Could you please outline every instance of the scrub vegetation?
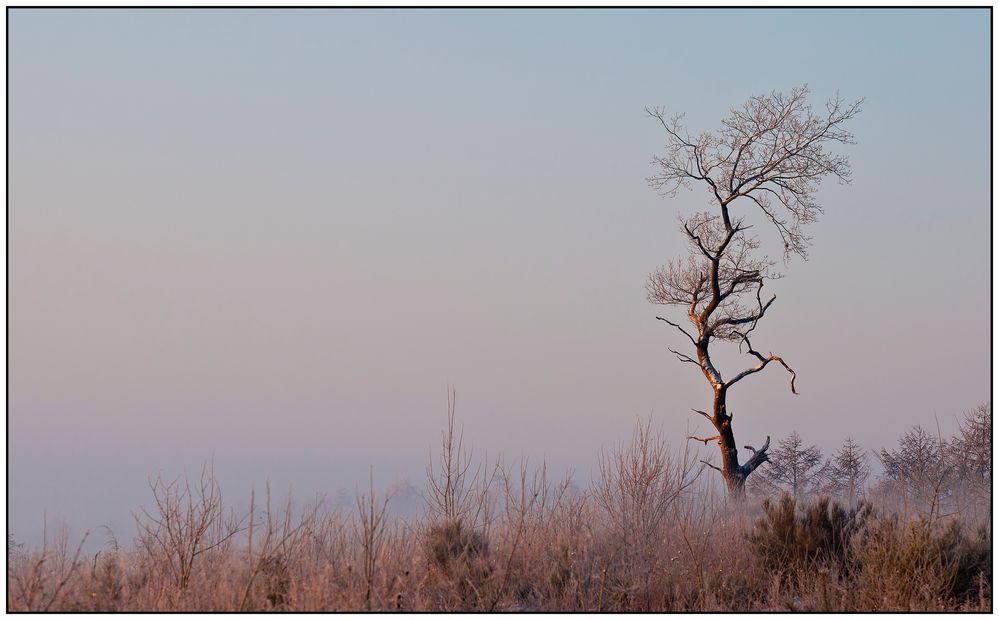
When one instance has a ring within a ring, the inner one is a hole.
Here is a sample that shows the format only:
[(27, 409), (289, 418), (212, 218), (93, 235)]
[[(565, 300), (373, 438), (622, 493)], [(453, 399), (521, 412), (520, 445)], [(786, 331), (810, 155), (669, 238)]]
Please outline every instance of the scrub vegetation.
[(428, 467), (423, 514), (406, 520), (393, 514), (391, 496), (368, 489), (358, 495), (352, 510), (336, 510), (323, 500), (301, 505), (253, 496), (243, 513), (227, 505), (209, 468), (199, 479), (152, 480), (150, 505), (135, 512), (137, 534), (131, 544), (121, 546), (112, 534), (100, 552), (87, 556), (63, 534), (32, 551), (8, 537), (8, 611), (232, 611), (359, 610), (508, 611), (718, 611), (741, 610), (828, 611), (987, 611), (992, 609), (991, 406), (985, 403), (966, 414), (955, 437), (943, 437), (915, 427), (892, 446), (873, 454), (850, 441), (828, 458), (796, 434), (780, 440), (742, 499), (734, 498), (704, 468), (686, 440), (675, 450), (649, 421), (638, 423), (630, 442), (605, 450), (587, 488), (578, 487), (571, 476), (552, 478), (544, 466), (480, 460), (455, 424), (453, 397), (438, 457)]

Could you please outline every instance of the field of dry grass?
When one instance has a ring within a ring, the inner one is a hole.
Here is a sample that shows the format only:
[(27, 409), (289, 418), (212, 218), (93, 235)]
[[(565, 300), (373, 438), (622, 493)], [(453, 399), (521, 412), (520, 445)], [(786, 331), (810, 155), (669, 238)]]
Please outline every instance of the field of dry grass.
[(590, 487), (579, 490), (569, 479), (553, 480), (542, 467), (481, 462), (465, 447), (452, 419), (443, 436), (440, 459), (429, 466), (425, 515), (406, 521), (392, 516), (387, 498), (370, 491), (358, 495), (354, 510), (338, 512), (321, 501), (304, 507), (254, 496), (245, 515), (230, 510), (209, 470), (199, 480), (153, 480), (151, 505), (136, 513), (138, 537), (126, 546), (112, 540), (98, 554), (86, 556), (64, 537), (35, 551), (8, 548), (8, 611), (87, 611), (242, 610), (705, 611), (760, 610), (805, 611), (992, 610), (991, 484), (921, 497), (903, 487), (877, 487), (851, 506), (816, 498), (728, 501), (688, 451), (674, 451), (647, 423), (639, 425), (630, 443), (605, 452)]

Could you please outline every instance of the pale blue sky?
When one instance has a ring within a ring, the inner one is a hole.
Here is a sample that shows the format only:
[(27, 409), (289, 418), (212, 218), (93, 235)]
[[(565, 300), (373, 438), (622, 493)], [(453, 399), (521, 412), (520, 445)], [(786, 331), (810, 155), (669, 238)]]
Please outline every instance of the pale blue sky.
[[(646, 275), (683, 250), (675, 215), (707, 204), (697, 191), (663, 201), (643, 181), (664, 139), (642, 109), (653, 104), (684, 112), (693, 130), (713, 129), (729, 109), (754, 94), (809, 83), (817, 106), (836, 92), (867, 101), (853, 128), (854, 185), (826, 184), (819, 195), (827, 213), (809, 230), (816, 240), (808, 262), (793, 261), (774, 288), (779, 297), (753, 344), (782, 354), (800, 374), (797, 398), (776, 369), (741, 385), (730, 398), (740, 442), (798, 432), (829, 451), (850, 434), (869, 449), (888, 445), (910, 424), (953, 426), (953, 416), (990, 396), (990, 16), (988, 10), (606, 10), (352, 11), (10, 10), (9, 18), (9, 460), (12, 531), (30, 540), (44, 509), (80, 528), (109, 523), (127, 529), (130, 510), (147, 500), (146, 475), (193, 470), (212, 455), (229, 497), (241, 497), (267, 477), (304, 495), (354, 486), (374, 463), (376, 480), (422, 482), (424, 464), (444, 419), (445, 384), (457, 386), (459, 415), (477, 448), (590, 472), (599, 448), (627, 436), (636, 417), (652, 414), (677, 441), (711, 396), (702, 378), (665, 350), (681, 345), (643, 298)], [(750, 360), (722, 356), (728, 371)]]

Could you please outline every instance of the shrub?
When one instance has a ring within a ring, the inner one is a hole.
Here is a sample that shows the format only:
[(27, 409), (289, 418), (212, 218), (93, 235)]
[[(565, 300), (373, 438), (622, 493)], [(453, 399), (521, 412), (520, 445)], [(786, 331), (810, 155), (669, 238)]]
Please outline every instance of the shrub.
[(921, 519), (903, 525), (896, 517), (884, 517), (874, 522), (868, 530), (854, 541), (852, 552), (854, 562), (858, 568), (857, 582), (861, 608), (877, 611), (907, 609), (957, 608), (983, 597), (991, 597), (991, 536), (984, 526), (971, 536), (960, 522), (952, 520), (942, 525)]
[(749, 541), (759, 564), (768, 572), (782, 575), (817, 564), (834, 565), (844, 574), (849, 571), (848, 553), (852, 538), (864, 525), (874, 510), (863, 500), (855, 508), (845, 509), (837, 502), (832, 502), (826, 497), (820, 498), (800, 511), (796, 511), (796, 501), (785, 492), (775, 504), (766, 498), (763, 503), (764, 515), (756, 520), (749, 536)]
[(265, 557), (261, 560), (259, 569), (261, 578), (261, 585), (266, 599), (272, 608), (280, 608), (287, 604), (291, 581), (290, 572), (286, 561), (281, 556), (273, 555)]
[(429, 560), (446, 574), (451, 574), (459, 565), (488, 555), (488, 547), (484, 539), (479, 533), (472, 531), (465, 527), (461, 521), (450, 521), (443, 524), (431, 526), (428, 531), (426, 546)]
[[(447, 601), (445, 606), (456, 605), (465, 608), (482, 603), (482, 586), (492, 573), (492, 567), (489, 560), (488, 545), (485, 539), (480, 533), (470, 530), (459, 519), (429, 526), (425, 542), (425, 549), (429, 562), (443, 576), (447, 586), (444, 597)], [(451, 593), (457, 595), (457, 599), (452, 601)]]
[(89, 576), (92, 608), (87, 611), (116, 611), (121, 601), (124, 584), (124, 579), (119, 557), (117, 553), (102, 554), (99, 551), (92, 565)]

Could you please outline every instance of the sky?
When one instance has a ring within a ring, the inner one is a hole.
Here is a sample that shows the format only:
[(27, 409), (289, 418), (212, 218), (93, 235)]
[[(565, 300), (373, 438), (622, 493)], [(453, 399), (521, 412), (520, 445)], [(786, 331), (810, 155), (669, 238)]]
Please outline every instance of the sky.
[[(871, 450), (891, 445), (914, 424), (951, 431), (962, 412), (991, 397), (990, 14), (985, 10), (73, 10), (8, 9), (8, 526), (18, 540), (37, 540), (44, 517), (79, 531), (104, 525), (127, 532), (135, 509), (150, 503), (149, 476), (198, 472), (210, 460), (228, 497), (242, 498), (267, 482), (304, 498), (364, 484), (372, 466), (376, 486), (408, 481), (420, 487), (446, 418), (446, 386), (457, 390), (457, 417), (477, 453), (541, 462), (587, 480), (601, 450), (628, 437), (637, 419), (651, 417), (677, 445), (701, 424), (691, 410), (711, 405), (703, 376), (667, 352), (684, 344), (645, 299), (644, 280), (657, 266), (686, 252), (675, 218), (710, 206), (703, 190), (663, 199), (645, 182), (666, 139), (643, 108), (658, 105), (683, 113), (693, 131), (707, 131), (751, 95), (809, 84), (816, 107), (835, 94), (866, 101), (852, 125), (853, 184), (823, 183), (809, 260), (780, 265), (785, 277), (769, 286), (779, 297), (756, 332), (755, 347), (781, 354), (798, 373), (796, 397), (777, 367), (739, 384), (728, 397), (738, 439), (748, 444), (797, 432), (829, 453), (849, 436)], [(717, 356), (728, 375), (753, 361), (734, 350)]]

